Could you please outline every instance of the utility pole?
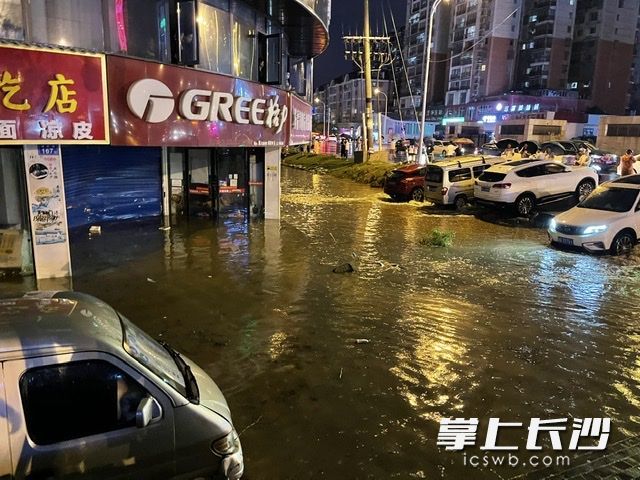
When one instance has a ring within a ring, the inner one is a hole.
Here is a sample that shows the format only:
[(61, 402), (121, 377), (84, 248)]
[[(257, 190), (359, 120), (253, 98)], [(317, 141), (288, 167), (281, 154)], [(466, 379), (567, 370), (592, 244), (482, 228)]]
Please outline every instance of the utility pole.
[(363, 133), (363, 161), (368, 160), (368, 154), (373, 152), (373, 95), (372, 72), (381, 70), (385, 67), (392, 64), (393, 59), (390, 47), (390, 36), (371, 36), (370, 29), (369, 6), (369, 0), (364, 0), (364, 36), (343, 36), (345, 47), (345, 59), (351, 59), (359, 68), (360, 72), (364, 74), (365, 84), (365, 108), (363, 114), (363, 123), (362, 127)]
[(364, 66), (365, 88), (365, 108), (367, 139), (366, 148), (363, 148), (364, 161), (367, 161), (369, 155), (373, 150), (373, 105), (372, 98), (373, 92), (372, 85), (371, 62), (370, 26), (369, 7), (369, 0), (364, 0)]

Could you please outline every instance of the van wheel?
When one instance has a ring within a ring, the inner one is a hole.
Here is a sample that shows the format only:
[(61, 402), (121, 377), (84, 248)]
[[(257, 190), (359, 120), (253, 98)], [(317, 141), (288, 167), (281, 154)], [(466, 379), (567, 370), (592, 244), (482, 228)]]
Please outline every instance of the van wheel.
[(622, 232), (618, 233), (612, 242), (610, 249), (611, 255), (619, 255), (626, 254), (630, 253), (634, 246), (637, 240), (635, 234), (629, 230), (623, 230)]
[(517, 214), (521, 216), (526, 217), (530, 215), (534, 211), (536, 202), (535, 197), (531, 194), (523, 194), (517, 198), (514, 205)]
[(576, 189), (576, 199), (580, 202), (587, 198), (591, 194), (595, 187), (595, 183), (590, 179), (583, 179), (578, 185)]
[(424, 190), (419, 187), (414, 189), (411, 193), (411, 199), (418, 202), (423, 202), (424, 200)]
[(467, 199), (465, 195), (459, 195), (455, 198), (454, 205), (456, 209), (456, 210), (460, 210), (466, 206), (467, 204)]

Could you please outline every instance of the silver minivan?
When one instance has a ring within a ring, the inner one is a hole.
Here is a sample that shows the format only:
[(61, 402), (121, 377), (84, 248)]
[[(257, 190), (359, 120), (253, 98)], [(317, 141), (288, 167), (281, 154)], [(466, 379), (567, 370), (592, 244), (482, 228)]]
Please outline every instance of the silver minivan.
[(84, 294), (72, 292), (35, 292), (20, 298), (0, 300), (0, 479), (48, 478), (157, 479), (225, 478), (236, 480), (242, 476), (244, 466), (242, 450), (225, 398), (213, 380), (194, 363), (165, 344), (160, 344), (104, 302)]
[(499, 157), (469, 156), (454, 160), (450, 160), (428, 164), (425, 179), (425, 199), (440, 205), (453, 205), (458, 209), (464, 207), (473, 196), (475, 179), (487, 168), (494, 164), (506, 161)]

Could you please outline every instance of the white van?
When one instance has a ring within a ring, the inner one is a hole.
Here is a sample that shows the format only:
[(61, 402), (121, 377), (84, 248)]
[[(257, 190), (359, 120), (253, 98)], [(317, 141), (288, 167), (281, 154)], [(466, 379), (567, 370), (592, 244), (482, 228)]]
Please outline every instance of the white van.
[(159, 343), (104, 302), (78, 292), (36, 292), (20, 298), (0, 300), (0, 459), (0, 479), (12, 480), (43, 478), (167, 480), (204, 477), (238, 480), (242, 477), (244, 466), (240, 440), (232, 422), (228, 404), (214, 381), (193, 362), (164, 343)]
[(493, 165), (507, 161), (503, 158), (487, 156), (468, 156), (452, 160), (428, 164), (425, 180), (425, 199), (440, 205), (453, 205), (458, 209), (463, 208), (474, 195), (474, 182), (482, 173), (486, 169)]

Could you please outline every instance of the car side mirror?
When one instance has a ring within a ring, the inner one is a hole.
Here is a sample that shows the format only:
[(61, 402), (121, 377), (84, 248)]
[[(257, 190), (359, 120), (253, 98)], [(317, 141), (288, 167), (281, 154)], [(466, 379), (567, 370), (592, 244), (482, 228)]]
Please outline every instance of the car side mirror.
[(159, 420), (162, 415), (162, 410), (160, 404), (153, 397), (147, 396), (141, 400), (136, 412), (136, 424), (137, 428), (143, 428)]

